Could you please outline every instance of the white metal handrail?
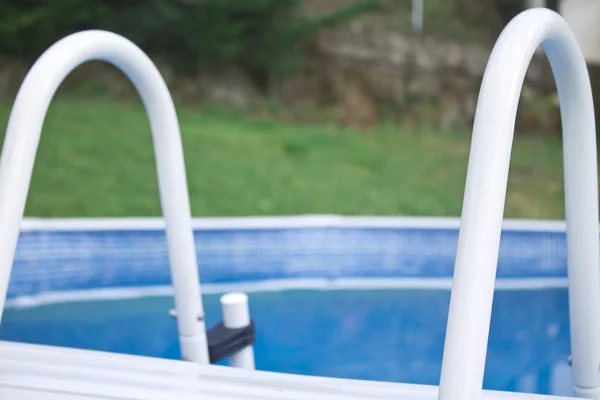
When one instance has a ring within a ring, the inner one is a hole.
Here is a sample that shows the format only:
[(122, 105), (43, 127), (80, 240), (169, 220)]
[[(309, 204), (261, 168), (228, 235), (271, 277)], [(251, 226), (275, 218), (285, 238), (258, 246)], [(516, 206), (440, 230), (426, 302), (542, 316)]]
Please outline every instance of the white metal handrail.
[(68, 36), (51, 46), (35, 63), (26, 77), (19, 91), (10, 116), (0, 162), (0, 314), (1, 318), (33, 168), (43, 123), (50, 102), (60, 84), (71, 71), (84, 62), (96, 59), (107, 61), (122, 70), (137, 88), (149, 117), (154, 144), (162, 209), (164, 215), (176, 309), (181, 353), (185, 360), (208, 364), (208, 354), (204, 318), (187, 186), (182, 146), (176, 112), (169, 91), (157, 68), (143, 51), (130, 41), (116, 34), (104, 31), (85, 31)]
[(600, 262), (597, 164), (595, 122), (591, 88), (585, 60), (575, 37), (565, 20), (554, 12), (546, 9), (531, 9), (520, 14), (509, 23), (495, 45), (487, 66), (481, 87), (474, 124), (449, 313), (438, 398), (445, 400), (477, 400), (481, 395), (501, 231), (516, 113), (525, 73), (537, 47), (541, 44), (549, 59), (555, 78), (560, 100), (563, 136), (571, 340), (575, 395), (600, 399)]

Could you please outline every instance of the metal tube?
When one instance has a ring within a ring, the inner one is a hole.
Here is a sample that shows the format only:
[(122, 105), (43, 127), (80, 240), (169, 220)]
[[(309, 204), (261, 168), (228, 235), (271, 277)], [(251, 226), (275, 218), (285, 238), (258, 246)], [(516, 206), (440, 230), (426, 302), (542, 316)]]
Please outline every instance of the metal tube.
[(493, 296), (513, 134), (520, 93), (529, 63), (538, 45), (542, 44), (552, 66), (560, 100), (563, 133), (566, 205), (571, 342), (575, 392), (600, 400), (600, 261), (597, 164), (595, 122), (591, 88), (585, 60), (574, 35), (566, 22), (555, 12), (545, 9), (531, 9), (520, 14), (509, 23), (495, 45), (487, 66), (481, 87), (474, 124), (446, 336), (440, 383), (439, 398), (443, 400), (479, 400), (481, 395)]
[(184, 359), (201, 363), (208, 363), (208, 354), (196, 256), (192, 227), (182, 147), (176, 112), (167, 87), (158, 70), (145, 53), (130, 41), (118, 35), (103, 31), (85, 31), (68, 36), (51, 46), (35, 63), (26, 77), (19, 91), (10, 116), (5, 138), (0, 165), (0, 320), (2, 314), (21, 223), (44, 118), (53, 95), (66, 76), (79, 65), (87, 61), (97, 59), (111, 63), (123, 71), (137, 88), (149, 117), (154, 144), (162, 209), (165, 220), (171, 270), (174, 291), (181, 351)]

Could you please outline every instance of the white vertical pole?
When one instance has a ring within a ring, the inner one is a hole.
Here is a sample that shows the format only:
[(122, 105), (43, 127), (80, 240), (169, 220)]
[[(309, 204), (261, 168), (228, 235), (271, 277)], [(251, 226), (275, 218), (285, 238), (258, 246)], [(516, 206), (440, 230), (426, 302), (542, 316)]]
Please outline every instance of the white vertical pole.
[(567, 232), (571, 343), (575, 392), (579, 396), (600, 400), (600, 257), (597, 160), (595, 122), (591, 88), (585, 60), (574, 35), (562, 17), (547, 9), (531, 9), (520, 14), (509, 23), (495, 45), (489, 60), (482, 83), (475, 117), (459, 237), (439, 390), (440, 400), (480, 400), (481, 396), (496, 271), (514, 128), (520, 93), (530, 60), (540, 43), (548, 56), (556, 81), (560, 101), (563, 135)]
[(527, 8), (539, 8), (546, 7), (547, 0), (527, 0), (527, 3), (526, 1)]
[[(542, 8), (546, 7), (547, 3), (547, 0), (527, 0), (526, 4), (527, 8)], [(536, 51), (536, 53), (542, 53), (543, 49), (539, 46)]]
[(149, 117), (155, 153), (162, 209), (165, 219), (172, 279), (174, 287), (180, 345), (184, 360), (207, 364), (209, 360), (199, 279), (180, 132), (175, 109), (167, 87), (156, 67), (144, 52), (127, 39), (107, 31), (85, 31), (68, 36), (51, 46), (36, 62), (27, 75), (19, 91), (10, 116), (0, 161), (0, 314), (1, 318), (33, 168), (44, 119), (50, 102), (60, 84), (71, 71), (84, 62), (96, 59), (107, 61), (122, 70), (137, 88)]
[(424, 0), (412, 0), (411, 20), (413, 32), (418, 32), (418, 33), (422, 32), (423, 28), (424, 10), (424, 3), (423, 5)]
[[(222, 306), (223, 318), (223, 324), (226, 328), (235, 329), (243, 328), (249, 326), (251, 322), (250, 317), (247, 294), (241, 293), (229, 293), (221, 297), (220, 301)], [(255, 364), (253, 346), (248, 346), (230, 357), (229, 364), (234, 367), (250, 370), (255, 370)]]

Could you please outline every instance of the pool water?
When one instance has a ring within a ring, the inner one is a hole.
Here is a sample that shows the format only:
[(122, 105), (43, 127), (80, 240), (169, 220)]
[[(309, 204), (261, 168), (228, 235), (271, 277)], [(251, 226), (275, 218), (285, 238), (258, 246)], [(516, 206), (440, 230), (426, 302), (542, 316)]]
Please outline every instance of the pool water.
[[(256, 359), (257, 369), (300, 374), (426, 384), (438, 384), (439, 379), (450, 293), (444, 290), (310, 291), (305, 290), (249, 294), (251, 313), (257, 325)], [(569, 351), (568, 301), (566, 289), (499, 291), (495, 294), (484, 386), (489, 389), (562, 395), (570, 395), (572, 382), (571, 371), (567, 364)], [(175, 321), (167, 314), (173, 303), (172, 297), (152, 297), (140, 299), (76, 302), (6, 310), (0, 329), (0, 339), (177, 359), (179, 354)], [(221, 319), (218, 295), (204, 295), (208, 327)]]

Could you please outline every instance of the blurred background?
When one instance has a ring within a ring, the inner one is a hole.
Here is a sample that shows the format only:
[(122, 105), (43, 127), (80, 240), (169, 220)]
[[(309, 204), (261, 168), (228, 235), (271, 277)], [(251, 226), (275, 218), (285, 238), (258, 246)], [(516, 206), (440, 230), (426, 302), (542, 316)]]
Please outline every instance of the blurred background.
[[(357, 215), (423, 215), (456, 216), (460, 214), (472, 124), (480, 83), (493, 44), (508, 21), (526, 7), (544, 5), (571, 13), (571, 22), (599, 11), (594, 1), (444, 0), (101, 0), (4, 0), (0, 4), (0, 122), (5, 126), (15, 95), (28, 69), (43, 51), (65, 35), (85, 29), (107, 29), (123, 35), (142, 47), (159, 67), (178, 106), (194, 216), (268, 215), (326, 213)], [(26, 215), (46, 217), (149, 216), (161, 214), (148, 123), (142, 105), (128, 79), (115, 68), (101, 61), (79, 66), (64, 83), (50, 109), (35, 170)], [(521, 100), (505, 216), (511, 217), (562, 219), (564, 215), (560, 123), (555, 87), (548, 63), (540, 51), (530, 66)], [(600, 77), (594, 59), (600, 38), (588, 25), (584, 33), (595, 92), (600, 91)]]

